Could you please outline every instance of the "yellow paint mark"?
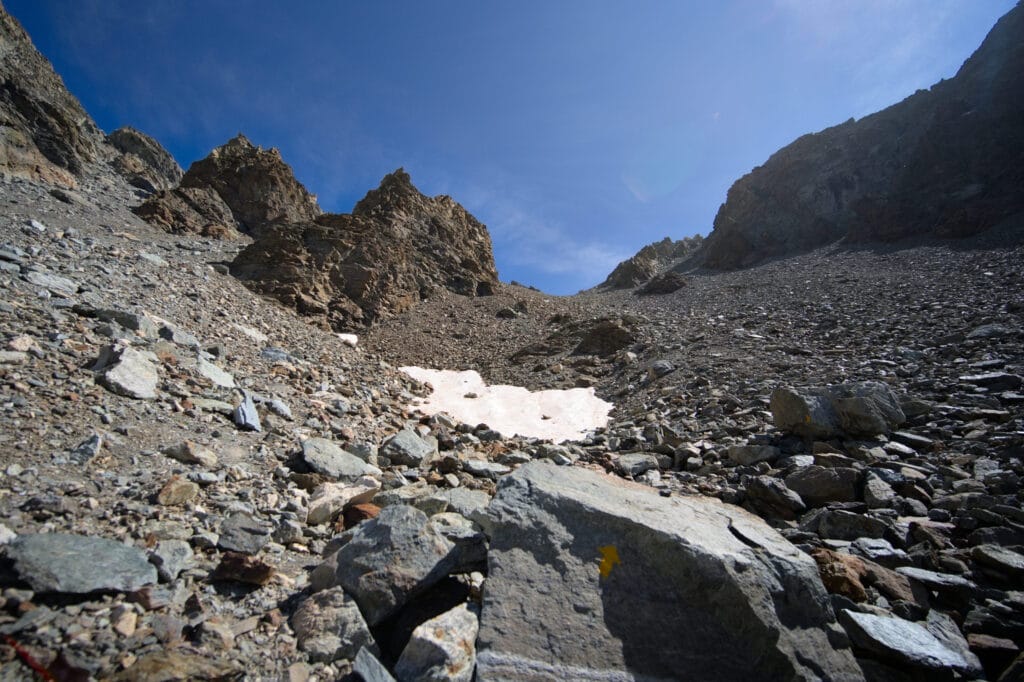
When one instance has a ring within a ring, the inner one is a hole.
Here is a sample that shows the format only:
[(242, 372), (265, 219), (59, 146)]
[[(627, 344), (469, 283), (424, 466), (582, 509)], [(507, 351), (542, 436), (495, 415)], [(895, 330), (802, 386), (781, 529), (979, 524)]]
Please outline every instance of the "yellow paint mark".
[(805, 414), (805, 423), (810, 423), (811, 421), (811, 417), (808, 413), (806, 416)]
[(599, 548), (602, 558), (599, 568), (599, 571), (602, 578), (607, 578), (614, 566), (621, 563), (616, 547), (612, 545), (608, 545)]

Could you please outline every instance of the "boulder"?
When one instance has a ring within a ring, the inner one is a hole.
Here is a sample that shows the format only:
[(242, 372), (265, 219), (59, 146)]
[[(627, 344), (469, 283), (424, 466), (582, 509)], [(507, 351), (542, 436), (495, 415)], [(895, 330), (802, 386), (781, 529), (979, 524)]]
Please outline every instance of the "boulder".
[(838, 614), (855, 647), (888, 662), (921, 670), (940, 671), (952, 670), (971, 675), (980, 673), (980, 665), (973, 655), (969, 657), (949, 646), (921, 624), (893, 617), (843, 610)]
[(420, 594), (446, 576), (456, 560), (455, 545), (443, 536), (423, 512), (409, 506), (395, 505), (383, 509), (377, 518), (366, 521), (359, 525), (348, 542), (339, 551), (337, 557), (337, 583), (355, 598), (365, 619), (371, 627), (396, 614), (408, 600)]
[(436, 439), (430, 438), (424, 438), (411, 429), (403, 429), (386, 442), (380, 450), (378, 456), (386, 458), (390, 463), (417, 467), (437, 454), (438, 446)]
[(149, 561), (144, 551), (110, 539), (58, 533), (22, 534), (7, 545), (7, 557), (12, 560), (19, 576), (37, 592), (55, 592), (81, 594), (102, 591), (132, 592), (157, 581), (157, 569)]
[(364, 476), (381, 475), (380, 469), (369, 464), (358, 457), (344, 450), (334, 442), (323, 438), (310, 438), (302, 442), (302, 459), (314, 472), (336, 479), (348, 482), (355, 482)]
[(376, 651), (376, 644), (354, 600), (338, 586), (314, 593), (302, 600), (291, 619), (291, 624), (300, 650), (306, 652), (313, 662), (330, 662), (341, 659), (353, 660), (364, 646)]
[(845, 467), (826, 467), (812, 465), (796, 469), (784, 479), (787, 488), (798, 494), (804, 503), (812, 507), (823, 506), (831, 502), (851, 502), (857, 500), (857, 487), (861, 475), (856, 469)]
[(808, 438), (823, 439), (844, 436), (871, 436), (887, 433), (904, 422), (906, 418), (901, 408), (899, 398), (887, 385), (876, 382), (862, 382), (802, 390), (785, 387), (776, 388), (771, 395), (770, 406), (775, 424), (778, 429)]
[(838, 627), (814, 563), (756, 516), (708, 497), (662, 498), (648, 488), (578, 468), (531, 462), (503, 479), (483, 521), (491, 539), (478, 649), (478, 679), (802, 679), (858, 680), (863, 677)]
[(153, 400), (157, 398), (157, 386), (159, 379), (157, 359), (154, 354), (127, 346), (119, 346), (106, 349), (98, 377), (98, 382), (116, 394), (140, 400)]

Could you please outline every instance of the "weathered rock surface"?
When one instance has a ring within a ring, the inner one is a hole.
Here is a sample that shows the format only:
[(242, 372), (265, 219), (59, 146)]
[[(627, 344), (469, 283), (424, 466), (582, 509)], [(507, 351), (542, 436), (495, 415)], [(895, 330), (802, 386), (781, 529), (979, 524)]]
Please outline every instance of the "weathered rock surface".
[(463, 604), (423, 623), (414, 630), (410, 639), (395, 666), (395, 673), (400, 682), (426, 681), (435, 682), (470, 682), (473, 678), (476, 660), (475, 653), (475, 644), (479, 626), (478, 614)]
[(265, 150), (252, 144), (245, 136), (239, 134), (201, 160), (193, 163), (181, 178), (178, 187), (157, 194), (135, 209), (136, 213), (152, 224), (174, 233), (194, 233), (210, 236), (232, 237), (238, 232), (259, 236), (271, 223), (314, 220), (322, 213), (315, 199), (295, 177), (276, 149)]
[(368, 624), (373, 626), (393, 615), (411, 598), (422, 592), (447, 575), (454, 564), (454, 544), (442, 536), (438, 530), (428, 522), (426, 514), (410, 506), (395, 505), (384, 509), (378, 517), (362, 524), (353, 536), (339, 551), (337, 559), (337, 582), (355, 598)]
[[(478, 642), (478, 676), (480, 680), (554, 676), (609, 679), (631, 675), (653, 678), (748, 679), (751, 675), (792, 679), (861, 679), (861, 672), (843, 642), (813, 562), (760, 520), (740, 509), (697, 498), (662, 499), (643, 488), (581, 470), (531, 462), (503, 480), (488, 511), (491, 542), (488, 578)], [(731, 652), (725, 660), (717, 653), (725, 650)]]
[(770, 406), (777, 428), (803, 436), (815, 438), (828, 438), (845, 434), (853, 436), (871, 436), (887, 433), (904, 422), (906, 418), (896, 396), (888, 386), (874, 382), (862, 382), (801, 391), (782, 386), (772, 393)]
[(39, 592), (59, 592), (83, 594), (99, 591), (115, 591), (130, 592), (157, 581), (157, 571), (143, 551), (109, 539), (59, 533), (40, 533), (20, 536), (7, 545), (7, 556), (13, 560), (15, 569), (21, 578)]
[(132, 185), (150, 192), (174, 188), (182, 178), (183, 172), (175, 159), (153, 138), (131, 127), (122, 127), (107, 135), (106, 142), (122, 153), (111, 161), (111, 166)]
[(400, 169), (385, 177), (378, 189), (370, 191), (354, 208), (352, 214), (329, 214), (299, 222), (275, 224), (257, 237), (232, 263), (231, 272), (253, 290), (276, 298), (301, 313), (319, 318), (339, 330), (370, 324), (404, 311), (443, 288), (466, 296), (488, 295), (498, 283), (488, 231), (460, 205), (447, 196), (425, 197), (412, 184), (408, 174)]
[(1024, 145), (1021, 141), (1024, 114), (1024, 47), (1019, 39), (1024, 29), (1024, 8), (1018, 5), (999, 21), (976, 52), (963, 65), (954, 78), (939, 83), (877, 113), (799, 138), (735, 183), (715, 219), (714, 228), (706, 241), (704, 260), (707, 267), (725, 269), (741, 267), (820, 246), (845, 238), (846, 242), (893, 241), (916, 235), (953, 238), (976, 234), (1024, 211), (1024, 198), (1018, 188), (1024, 183)]
[(70, 187), (76, 186), (75, 176), (81, 173), (86, 165), (98, 159), (103, 138), (102, 134), (74, 96), (69, 93), (47, 59), (36, 50), (27, 34), (16, 20), (0, 6), (0, 141), (0, 170), (7, 175)]
[(292, 617), (291, 621), (300, 649), (309, 653), (312, 661), (333, 661), (339, 659), (354, 659), (363, 646), (375, 651), (376, 645), (355, 601), (340, 588), (336, 587), (315, 593), (303, 600)]
[[(623, 289), (633, 288), (644, 283), (667, 270), (672, 264), (693, 254), (703, 244), (703, 238), (699, 235), (674, 241), (669, 237), (643, 247), (632, 257), (618, 264), (598, 288)], [(658, 293), (652, 290), (645, 293)]]

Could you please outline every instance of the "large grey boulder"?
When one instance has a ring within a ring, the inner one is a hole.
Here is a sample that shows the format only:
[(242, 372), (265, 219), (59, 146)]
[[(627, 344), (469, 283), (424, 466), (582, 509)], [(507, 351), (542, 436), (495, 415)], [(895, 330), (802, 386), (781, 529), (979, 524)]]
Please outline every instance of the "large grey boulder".
[(302, 600), (292, 617), (291, 624), (296, 636), (298, 648), (308, 654), (313, 661), (329, 662), (341, 659), (353, 659), (364, 646), (376, 651), (376, 644), (354, 600), (338, 586), (313, 594)]
[(897, 396), (887, 385), (876, 382), (858, 382), (826, 387), (799, 390), (788, 387), (780, 387), (774, 390), (769, 402), (776, 428), (809, 438), (830, 438), (844, 436), (872, 436), (886, 433), (903, 423), (906, 419)]
[(458, 559), (454, 543), (444, 537), (423, 512), (410, 506), (395, 505), (383, 509), (377, 518), (362, 523), (337, 555), (337, 582), (354, 597), (368, 624), (374, 626), (396, 613), (411, 598), (421, 593), (445, 577)]
[(413, 430), (403, 428), (380, 448), (379, 456), (385, 458), (392, 464), (412, 466), (417, 467), (433, 458), (438, 452), (437, 440), (431, 437), (423, 438)]
[(98, 379), (99, 383), (118, 395), (144, 400), (152, 400), (157, 398), (157, 388), (159, 380), (157, 357), (152, 353), (127, 346), (115, 346), (104, 349), (96, 368), (99, 372)]
[(814, 562), (753, 514), (707, 497), (663, 498), (644, 487), (582, 469), (530, 462), (502, 480), (484, 522), (491, 538), (489, 566), (477, 647), (478, 679), (675, 679), (704, 680), (799, 679), (857, 680), (864, 679), (834, 616)]
[(840, 614), (840, 619), (858, 650), (866, 652), (882, 660), (904, 666), (931, 671), (944, 671), (953, 670), (973, 676), (981, 672), (977, 658), (964, 646), (951, 646), (946, 632), (940, 630), (938, 637), (932, 630), (936, 628), (935, 624), (930, 628), (920, 624), (898, 618), (843, 610)]
[(415, 628), (408, 643), (395, 666), (395, 673), (400, 682), (470, 682), (473, 676), (476, 658), (475, 642), (479, 627), (478, 614), (466, 604), (462, 604), (425, 622)]
[(157, 569), (150, 562), (144, 551), (110, 539), (57, 533), (20, 535), (7, 546), (7, 554), (19, 576), (37, 592), (55, 592), (81, 594), (102, 591), (132, 592), (157, 581)]

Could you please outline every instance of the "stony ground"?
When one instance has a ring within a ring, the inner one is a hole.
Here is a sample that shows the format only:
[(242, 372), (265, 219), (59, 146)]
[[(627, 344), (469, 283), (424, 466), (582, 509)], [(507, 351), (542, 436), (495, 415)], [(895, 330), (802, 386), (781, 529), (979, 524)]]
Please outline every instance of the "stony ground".
[[(43, 186), (17, 180), (0, 183), (0, 510), (2, 543), (21, 535), (65, 533), (113, 539), (139, 553), (123, 556), (108, 547), (47, 547), (43, 555), (63, 557), (50, 578), (29, 576), (31, 547), (10, 551), (1, 566), (0, 679), (25, 679), (26, 660), (87, 676), (132, 679), (338, 679), (350, 670), (354, 643), (325, 643), (315, 635), (325, 618), (342, 618), (346, 605), (313, 600), (317, 567), (352, 536), (338, 533), (387, 505), (406, 504), (431, 514), (448, 511), (449, 539), (480, 536), (465, 518), (488, 499), (498, 477), (536, 457), (615, 472), (673, 495), (707, 494), (748, 507), (817, 559), (837, 608), (923, 623), (937, 613), (954, 623), (950, 647), (974, 650), (986, 670), (964, 666), (958, 675), (997, 677), (1024, 643), (1022, 466), (1024, 458), (1024, 292), (1019, 245), (960, 251), (938, 243), (909, 249), (818, 252), (731, 274), (691, 274), (682, 290), (658, 297), (596, 291), (565, 299), (506, 284), (492, 297), (441, 296), (371, 331), (356, 349), (242, 287), (223, 267), (243, 244), (157, 233), (126, 210), (141, 199), (109, 176), (97, 175), (58, 197)], [(438, 419), (426, 425), (404, 408), (424, 388), (391, 368), (404, 364), (478, 370), (486, 379), (536, 388), (591, 386), (617, 406), (608, 429), (581, 443), (555, 447)], [(777, 430), (770, 407), (773, 390), (873, 381), (892, 390), (906, 419), (877, 435), (800, 437)], [(479, 596), (482, 572), (470, 565), (442, 606), (423, 606), (420, 621)], [(382, 619), (371, 626), (389, 665), (396, 662), (412, 627)], [(889, 651), (877, 669), (922, 670)], [(870, 633), (854, 642), (865, 657), (880, 647)], [(333, 441), (358, 457), (343, 458), (318, 438)], [(153, 565), (162, 569), (158, 584), (144, 577)]]

